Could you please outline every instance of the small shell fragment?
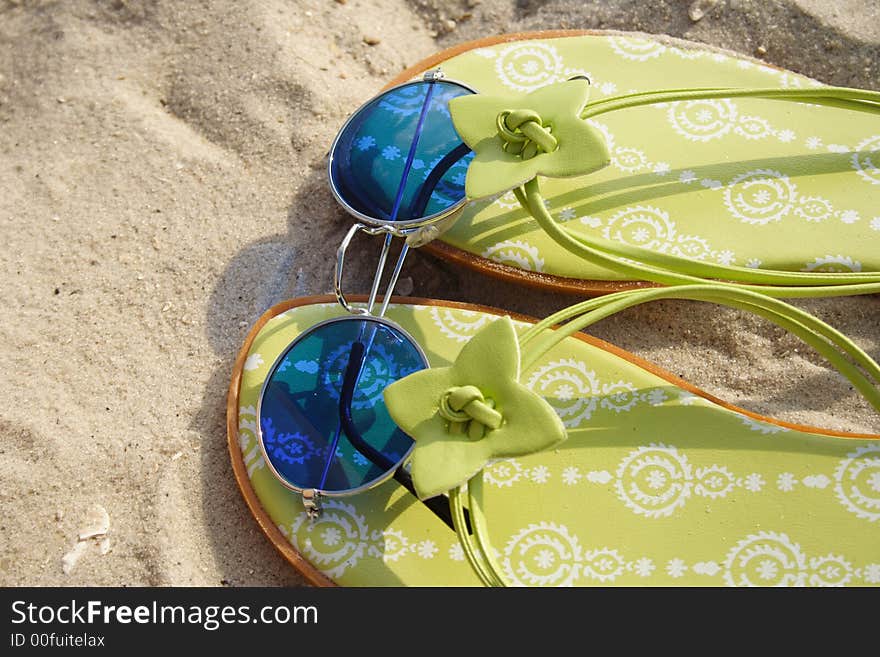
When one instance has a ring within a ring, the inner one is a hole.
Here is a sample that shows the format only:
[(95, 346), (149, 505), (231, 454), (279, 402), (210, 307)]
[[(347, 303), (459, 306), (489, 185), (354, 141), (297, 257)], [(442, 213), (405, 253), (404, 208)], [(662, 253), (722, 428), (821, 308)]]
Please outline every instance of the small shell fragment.
[(109, 531), (110, 525), (109, 515), (102, 505), (94, 504), (89, 510), (85, 520), (78, 533), (79, 540), (84, 541), (88, 539), (104, 535)]
[(81, 556), (83, 555), (89, 544), (78, 540), (71, 549), (61, 558), (63, 574), (69, 574), (72, 572)]

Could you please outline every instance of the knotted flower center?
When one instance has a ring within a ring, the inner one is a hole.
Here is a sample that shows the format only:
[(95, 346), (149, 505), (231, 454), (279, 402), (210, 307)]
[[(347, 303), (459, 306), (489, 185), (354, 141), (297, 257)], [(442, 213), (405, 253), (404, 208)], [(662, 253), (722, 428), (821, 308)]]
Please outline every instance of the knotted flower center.
[(449, 432), (453, 434), (461, 434), (465, 433), (473, 440), (480, 440), (485, 434), (486, 430), (498, 429), (502, 425), (503, 416), (494, 408), (495, 404), (492, 399), (486, 399), (476, 386), (453, 386), (442, 395), (439, 406), (439, 414), (449, 422)]
[(540, 116), (535, 111), (526, 109), (505, 110), (498, 114), (496, 121), (497, 132), (504, 142), (503, 148), (506, 152), (520, 155), (523, 160), (530, 159), (541, 152), (548, 153), (555, 151), (558, 146), (558, 141), (551, 133), (550, 125), (544, 125)]

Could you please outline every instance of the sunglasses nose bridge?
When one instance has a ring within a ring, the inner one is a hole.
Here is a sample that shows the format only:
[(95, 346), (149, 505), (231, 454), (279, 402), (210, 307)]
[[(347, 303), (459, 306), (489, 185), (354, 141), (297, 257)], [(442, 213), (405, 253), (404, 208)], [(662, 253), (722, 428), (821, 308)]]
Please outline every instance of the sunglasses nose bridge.
[[(370, 227), (356, 222), (348, 231), (337, 250), (337, 256), (334, 271), (334, 291), (338, 302), (347, 312), (357, 315), (372, 315), (382, 277), (384, 273), (393, 236), (403, 236), (405, 233), (391, 226)], [(343, 277), (346, 253), (355, 235), (361, 231), (369, 235), (384, 235), (383, 243), (367, 304), (365, 308), (353, 306), (346, 299), (343, 289)], [(383, 302), (378, 317), (384, 316), (410, 246), (406, 242), (400, 252), (383, 297)]]

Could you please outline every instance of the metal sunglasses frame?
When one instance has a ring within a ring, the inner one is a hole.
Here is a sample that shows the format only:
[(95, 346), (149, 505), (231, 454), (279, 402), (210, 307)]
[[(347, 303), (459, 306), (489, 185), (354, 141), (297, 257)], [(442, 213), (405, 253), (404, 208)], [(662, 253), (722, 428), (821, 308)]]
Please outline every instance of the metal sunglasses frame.
[[(359, 341), (354, 343), (340, 396), (339, 418), (341, 427), (336, 431), (344, 434), (354, 448), (376, 466), (385, 468), (385, 472), (367, 483), (345, 490), (329, 491), (299, 486), (285, 478), (275, 467), (269, 458), (264, 439), (261, 422), (263, 402), (271, 377), (290, 351), (307, 336), (320, 327), (343, 321), (373, 322), (387, 327), (400, 334), (414, 346), (425, 368), (430, 366), (421, 345), (402, 327), (384, 317), (408, 251), (439, 233), (434, 225), (453, 217), (465, 207), (467, 200), (464, 196), (444, 210), (426, 217), (401, 221), (391, 221), (368, 216), (357, 210), (346, 201), (333, 181), (332, 170), (336, 150), (344, 133), (361, 112), (379, 98), (401, 88), (419, 84), (429, 84), (441, 81), (458, 86), (473, 94), (477, 91), (460, 82), (448, 80), (439, 69), (427, 72), (421, 80), (411, 81), (385, 90), (365, 103), (349, 116), (333, 141), (328, 160), (328, 177), (332, 194), (343, 208), (359, 220), (349, 230), (338, 247), (334, 276), (334, 286), (337, 300), (349, 314), (320, 322), (309, 328), (289, 343), (274, 361), (261, 387), (256, 410), (258, 418), (256, 432), (261, 452), (273, 476), (286, 488), (301, 495), (306, 512), (314, 519), (321, 513), (321, 497), (335, 498), (352, 496), (372, 489), (393, 478), (415, 496), (415, 490), (405, 465), (413, 448), (413, 444), (398, 461), (389, 466), (377, 462), (376, 454), (383, 456), (360, 437), (351, 420), (351, 396), (361, 373), (367, 348)], [(345, 254), (357, 232), (384, 236), (383, 244), (367, 304), (363, 307), (353, 306), (346, 300), (342, 287)], [(374, 314), (379, 288), (393, 237), (401, 237), (406, 239), (393, 269), (378, 312)], [(444, 495), (421, 501), (447, 525), (454, 530), (448, 499)], [(471, 151), (461, 143), (435, 166), (434, 185), (450, 167)], [(418, 142), (418, 131), (411, 145), (410, 160)], [(423, 201), (429, 197), (425, 194), (432, 186), (424, 188), (419, 198)], [(429, 108), (426, 101), (422, 108), (423, 117)]]
[[(372, 314), (379, 286), (393, 237), (406, 238), (391, 275), (386, 293), (378, 316), (384, 316), (391, 293), (396, 285), (403, 263), (410, 248), (420, 246), (439, 234), (436, 224), (452, 219), (468, 204), (465, 196), (444, 210), (426, 217), (401, 221), (391, 221), (368, 216), (357, 210), (347, 202), (333, 180), (332, 170), (338, 145), (345, 132), (364, 110), (378, 99), (397, 90), (410, 86), (442, 82), (455, 85), (473, 94), (478, 92), (464, 83), (446, 78), (440, 69), (427, 72), (421, 79), (408, 82), (386, 89), (366, 102), (350, 115), (337, 134), (330, 149), (327, 171), (331, 192), (343, 209), (358, 220), (349, 230), (338, 248), (334, 276), (334, 291), (339, 302), (346, 311), (355, 314)], [(343, 272), (346, 252), (353, 238), (359, 231), (371, 235), (385, 235), (367, 307), (358, 309), (347, 302), (343, 291)], [(454, 156), (451, 161), (438, 163), (437, 167), (441, 177), (449, 167), (471, 151), (462, 144), (446, 156)], [(410, 149), (415, 149), (418, 139), (417, 134)], [(423, 112), (427, 111), (427, 103), (423, 108)]]

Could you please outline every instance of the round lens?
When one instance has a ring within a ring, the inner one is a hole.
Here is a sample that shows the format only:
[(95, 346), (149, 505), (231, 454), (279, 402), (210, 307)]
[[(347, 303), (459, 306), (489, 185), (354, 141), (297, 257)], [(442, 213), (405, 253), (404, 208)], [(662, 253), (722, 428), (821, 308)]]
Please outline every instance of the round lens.
[(427, 361), (415, 342), (401, 329), (374, 318), (346, 317), (317, 325), (298, 337), (277, 360), (263, 386), (258, 409), (260, 438), (265, 456), (275, 474), (290, 487), (297, 489), (315, 489), (328, 493), (351, 491), (377, 483), (398, 467), (412, 448), (412, 439), (399, 429), (389, 416), (383, 397), (385, 387), (404, 376), (427, 367)]
[(449, 100), (474, 91), (454, 82), (438, 80), (414, 82), (392, 89), (367, 103), (352, 116), (337, 137), (330, 156), (330, 184), (338, 200), (351, 212), (370, 221), (399, 222), (442, 217), (465, 198), (464, 186), (466, 169), (473, 155), (455, 131), (448, 109)]

